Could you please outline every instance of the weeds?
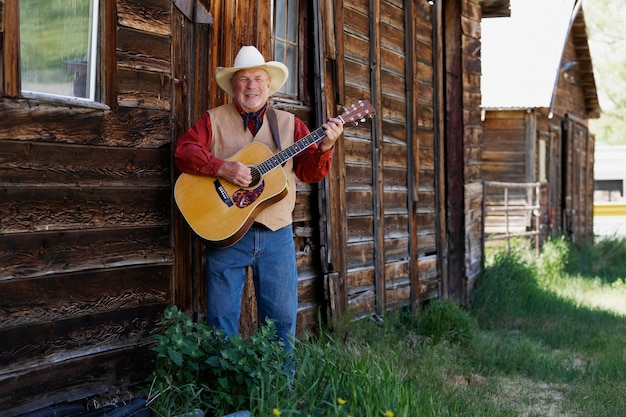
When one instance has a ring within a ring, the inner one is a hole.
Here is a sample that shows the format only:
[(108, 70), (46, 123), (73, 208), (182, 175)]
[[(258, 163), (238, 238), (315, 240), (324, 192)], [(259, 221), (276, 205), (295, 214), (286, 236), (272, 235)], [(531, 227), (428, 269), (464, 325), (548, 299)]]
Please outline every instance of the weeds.
[[(177, 402), (186, 402), (217, 416), (234, 406), (250, 410), (253, 416), (379, 417), (390, 416), (552, 416), (585, 417), (626, 416), (626, 313), (619, 309), (626, 301), (624, 241), (603, 242), (600, 248), (592, 243), (575, 245), (561, 238), (546, 244), (538, 260), (523, 250), (494, 254), (486, 268), (470, 308), (466, 310), (446, 301), (432, 301), (418, 314), (406, 312), (388, 312), (382, 322), (347, 320), (328, 333), (307, 336), (295, 342), (293, 361), (296, 365), (292, 377), (285, 377), (283, 357), (273, 350), (271, 327), (252, 338), (231, 343), (215, 337), (212, 333), (177, 316), (171, 323), (181, 330), (166, 329), (157, 339), (158, 368), (155, 375), (155, 392), (160, 392), (162, 403), (154, 402), (155, 409)], [(160, 408), (158, 415), (176, 415)], [(212, 402), (221, 397), (221, 409)]]
[(249, 398), (261, 387), (287, 386), (291, 359), (278, 340), (273, 323), (269, 322), (255, 335), (247, 339), (237, 336), (226, 338), (222, 332), (218, 332), (203, 323), (195, 323), (175, 307), (166, 309), (162, 323), (162, 332), (155, 336), (156, 343), (152, 349), (157, 354), (156, 368), (151, 377), (152, 408), (157, 415), (168, 416), (183, 414), (197, 408), (207, 411), (212, 415), (220, 415), (246, 408), (249, 403)]

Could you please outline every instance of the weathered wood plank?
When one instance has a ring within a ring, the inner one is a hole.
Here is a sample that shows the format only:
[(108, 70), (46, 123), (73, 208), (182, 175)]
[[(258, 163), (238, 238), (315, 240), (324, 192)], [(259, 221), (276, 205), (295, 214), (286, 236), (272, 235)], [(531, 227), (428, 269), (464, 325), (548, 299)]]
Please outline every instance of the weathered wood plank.
[(383, 174), (384, 184), (385, 190), (389, 191), (398, 190), (406, 192), (408, 184), (407, 181), (407, 171), (406, 166), (399, 166), (395, 167), (391, 166), (385, 166), (383, 169)]
[(46, 363), (33, 367), (27, 372), (17, 372), (0, 376), (0, 396), (3, 400), (2, 408), (3, 416), (12, 417), (45, 407), (56, 403), (77, 401), (99, 393), (104, 393), (114, 387), (120, 387), (143, 383), (153, 368), (154, 354), (150, 352), (147, 344), (136, 344), (119, 349), (105, 349), (101, 351), (90, 351), (76, 357), (51, 365)]
[(382, 49), (388, 49), (397, 53), (404, 54), (405, 41), (404, 35), (404, 31), (393, 26), (385, 24), (380, 24), (381, 46)]
[(382, 101), (382, 109), (378, 109), (378, 113), (384, 118), (387, 118), (398, 121), (405, 122), (407, 117), (406, 110), (406, 101), (403, 94), (401, 97), (396, 97), (388, 95), (383, 92), (381, 95)]
[(384, 250), (385, 262), (387, 263), (406, 262), (409, 258), (409, 245), (410, 241), (409, 236), (404, 237), (391, 239), (385, 239)]
[(347, 219), (348, 229), (348, 242), (351, 243), (353, 242), (368, 241), (372, 240), (374, 237), (373, 231), (374, 231), (373, 221), (373, 217), (351, 217)]
[(22, 186), (40, 186), (45, 180), (45, 186), (51, 188), (55, 187), (100, 186), (104, 184), (109, 187), (129, 186), (138, 187), (161, 187), (170, 185), (170, 153), (168, 149), (145, 150), (141, 149), (104, 147), (98, 148), (88, 146), (35, 142), (3, 141), (0, 150), (0, 184), (6, 187)]
[(23, 141), (32, 140), (76, 144), (157, 148), (169, 143), (169, 114), (164, 111), (145, 109), (122, 108), (115, 111), (109, 111), (84, 107), (71, 107), (55, 105), (42, 100), (26, 99), (14, 100), (0, 97), (0, 112), (3, 116), (0, 120), (0, 140), (18, 140)]
[(436, 255), (438, 256), (439, 252), (437, 244), (437, 236), (433, 233), (420, 233), (417, 237), (417, 248), (419, 257)]
[(401, 238), (405, 237), (409, 235), (407, 228), (408, 222), (408, 213), (402, 214), (385, 214), (384, 219), (385, 228), (384, 231), (384, 239), (388, 239)]
[[(345, 25), (343, 30), (351, 35), (359, 37), (363, 39), (369, 39), (369, 18), (367, 9), (365, 12), (345, 7), (344, 10), (344, 21)], [(346, 45), (345, 52), (347, 56), (351, 56), (352, 49), (347, 46)]]
[(371, 189), (348, 189), (346, 192), (346, 200), (348, 212), (348, 216), (363, 216), (367, 215), (371, 216), (373, 214), (372, 191)]
[[(345, 151), (346, 149), (345, 162), (346, 164), (351, 165), (363, 164), (371, 166), (372, 162), (372, 145), (370, 141), (356, 140), (349, 138), (345, 138)], [(348, 171), (346, 175), (351, 175)], [(371, 178), (366, 179), (370, 180)]]
[(169, 74), (135, 70), (119, 67), (116, 73), (118, 101), (118, 105), (122, 107), (136, 107), (163, 110), (170, 110), (171, 78)]
[(159, 148), (167, 146), (171, 142), (170, 131), (170, 113), (166, 111), (154, 109), (130, 108), (120, 108), (112, 112), (106, 113), (103, 128), (105, 133), (102, 137), (103, 145), (114, 146), (126, 146), (136, 148)]
[(405, 143), (393, 143), (389, 142), (384, 144), (382, 155), (384, 167), (392, 169), (404, 169), (406, 173), (407, 161), (407, 148)]
[[(393, 188), (395, 189), (389, 190), (384, 192), (383, 196), (383, 200), (384, 212), (387, 214), (401, 214), (406, 215), (408, 211), (408, 189), (401, 190)], [(404, 221), (408, 221), (405, 218)], [(405, 223), (405, 227), (407, 226)]]
[[(42, 320), (27, 326), (0, 328), (0, 337), (3, 341), (0, 351), (0, 366), (4, 375), (20, 371), (25, 365), (29, 367), (48, 362), (59, 362), (75, 356), (79, 352), (91, 351), (105, 346), (112, 349), (145, 343), (158, 326), (159, 321), (165, 307), (165, 297), (161, 297), (161, 303), (147, 306), (127, 307), (101, 312), (89, 312), (82, 315), (72, 314), (63, 315), (53, 320)], [(25, 307), (33, 303), (31, 293), (31, 301)], [(40, 304), (37, 299), (35, 305)], [(143, 304), (149, 300), (142, 300)]]
[(5, 0), (0, 0), (0, 33), (4, 32), (4, 25), (5, 27), (4, 20), (5, 22), (4, 14)]
[[(362, 86), (369, 86), (370, 82), (370, 71), (368, 67), (359, 62), (350, 59), (346, 59), (344, 63), (347, 73), (350, 74), (348, 79), (346, 81), (347, 86), (355, 85)], [(359, 98), (363, 98), (363, 94), (358, 93)], [(377, 112), (380, 112), (380, 109), (377, 109)]]
[[(383, 125), (383, 139), (384, 143), (404, 144), (406, 147), (407, 139), (407, 128), (406, 121), (402, 120), (401, 121), (395, 120), (385, 119), (382, 121)], [(405, 159), (407, 157), (405, 154)]]
[(120, 67), (149, 71), (167, 73), (171, 73), (171, 52), (170, 37), (165, 35), (151, 33), (131, 28), (119, 27), (117, 34), (117, 39), (116, 43), (117, 51), (117, 65)]
[(146, 32), (158, 34), (164, 36), (169, 36), (171, 31), (170, 26), (170, 16), (171, 0), (116, 0), (117, 8), (118, 25), (136, 29)]
[(368, 165), (364, 165), (350, 164), (349, 167), (346, 171), (346, 189), (355, 188), (364, 188), (371, 189), (372, 179), (372, 167)]
[(136, 265), (159, 264), (169, 264), (173, 262), (168, 226), (118, 228), (95, 230), (85, 230), (29, 233), (30, 234), (4, 235), (0, 243), (0, 262), (3, 266), (0, 280), (16, 278), (36, 277), (51, 274), (122, 266), (131, 267)]
[(0, 191), (0, 232), (4, 234), (26, 233), (40, 231), (119, 227), (156, 226), (169, 226), (171, 205), (162, 203), (171, 197), (170, 188), (143, 188), (139, 189), (119, 188), (51, 188), (33, 188), (5, 188)]
[[(53, 275), (44, 275), (34, 278), (0, 280), (0, 290), (5, 296), (3, 300), (3, 309), (0, 313), (0, 327), (5, 328), (30, 325), (35, 323), (48, 321), (52, 322), (63, 319), (101, 313), (126, 308), (133, 308), (149, 304), (162, 304), (169, 301), (169, 282), (172, 266), (164, 265), (148, 265), (144, 267), (104, 269)], [(36, 300), (32, 294), (37, 294)]]
[(298, 282), (298, 302), (300, 307), (307, 306), (318, 306), (323, 304), (324, 298), (323, 291), (323, 286), (318, 278), (300, 279), (299, 277)]
[(348, 51), (350, 59), (365, 64), (368, 62), (369, 58), (368, 44), (367, 40), (355, 35), (345, 31), (344, 36), (344, 43), (346, 51)]
[[(354, 270), (367, 267), (371, 267), (373, 264), (374, 250), (372, 240), (368, 241), (364, 241), (349, 243), (346, 249), (346, 256), (349, 270)], [(357, 286), (369, 285), (372, 282), (367, 281), (368, 285), (360, 281), (358, 282), (351, 282), (351, 285)]]

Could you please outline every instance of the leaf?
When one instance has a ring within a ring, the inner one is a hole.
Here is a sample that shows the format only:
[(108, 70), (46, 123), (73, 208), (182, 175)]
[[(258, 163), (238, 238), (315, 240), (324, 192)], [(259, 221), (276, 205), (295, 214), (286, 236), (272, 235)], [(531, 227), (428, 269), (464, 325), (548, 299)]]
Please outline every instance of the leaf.
[(183, 362), (183, 358), (179, 351), (177, 351), (171, 348), (171, 347), (167, 349), (169, 359), (178, 366), (181, 366)]

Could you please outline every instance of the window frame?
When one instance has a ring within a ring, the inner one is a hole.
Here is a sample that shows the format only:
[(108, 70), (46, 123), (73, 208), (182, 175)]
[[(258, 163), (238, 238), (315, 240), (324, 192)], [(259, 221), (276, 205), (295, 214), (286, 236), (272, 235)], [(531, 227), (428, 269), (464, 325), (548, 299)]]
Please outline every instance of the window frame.
[[(86, 55), (87, 59), (85, 63), (86, 68), (84, 81), (74, 85), (74, 93), (77, 85), (85, 89), (84, 95), (66, 94), (55, 92), (40, 91), (38, 85), (33, 85), (34, 89), (24, 89), (24, 68), (20, 68), (22, 84), (21, 92), (23, 96), (41, 96), (46, 97), (51, 96), (56, 99), (75, 99), (81, 101), (93, 102), (98, 100), (100, 95), (96, 90), (98, 76), (98, 72), (100, 67), (97, 57), (98, 51), (98, 28), (100, 16), (99, 4), (100, 0), (85, 0), (89, 2), (89, 8), (88, 12), (89, 26), (86, 32), (88, 46)], [(20, 52), (23, 48), (21, 37), (23, 25), (22, 17), (23, 13), (20, 10), (20, 19), (19, 23), (20, 33)], [(74, 83), (76, 82), (76, 76), (77, 70), (74, 68)], [(23, 56), (19, 58), (23, 63)], [(69, 7), (65, 7), (69, 12)], [(23, 0), (21, 6), (23, 6)]]
[[(307, 68), (306, 58), (303, 51), (306, 40), (303, 34), (306, 30), (301, 30), (306, 23), (305, 19), (307, 10), (306, 9), (308, 2), (307, 0), (294, 0), (297, 4), (296, 43), (295, 45), (297, 57), (297, 67), (295, 71), (289, 67), (290, 77), (295, 77), (296, 81), (296, 94), (291, 94), (280, 90), (274, 94), (274, 97), (287, 102), (291, 101), (303, 104), (306, 100), (306, 80), (297, 74), (306, 74), (306, 66)], [(284, 63), (282, 58), (276, 57), (276, 44), (277, 42), (275, 34), (276, 24), (275, 26), (276, 16), (276, 0), (271, 0), (271, 48), (274, 59)], [(280, 42), (287, 45), (287, 42)], [(283, 0), (287, 2), (290, 0)]]
[(92, 28), (97, 34), (93, 53), (96, 67), (95, 75), (94, 100), (67, 96), (60, 96), (43, 93), (22, 91), (20, 56), (20, 35), (19, 0), (0, 0), (0, 56), (2, 60), (0, 64), (0, 96), (12, 98), (19, 98), (34, 99), (63, 105), (107, 109), (116, 107), (115, 76), (115, 2), (99, 0), (97, 9), (98, 23)]

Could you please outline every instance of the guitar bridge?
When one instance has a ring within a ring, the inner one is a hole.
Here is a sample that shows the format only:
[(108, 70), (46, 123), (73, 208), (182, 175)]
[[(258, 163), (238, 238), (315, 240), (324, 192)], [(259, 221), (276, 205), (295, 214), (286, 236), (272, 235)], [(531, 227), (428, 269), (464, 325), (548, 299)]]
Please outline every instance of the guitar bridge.
[(229, 207), (233, 206), (233, 202), (223, 186), (220, 182), (218, 178), (214, 181), (214, 185), (217, 193), (225, 204)]

